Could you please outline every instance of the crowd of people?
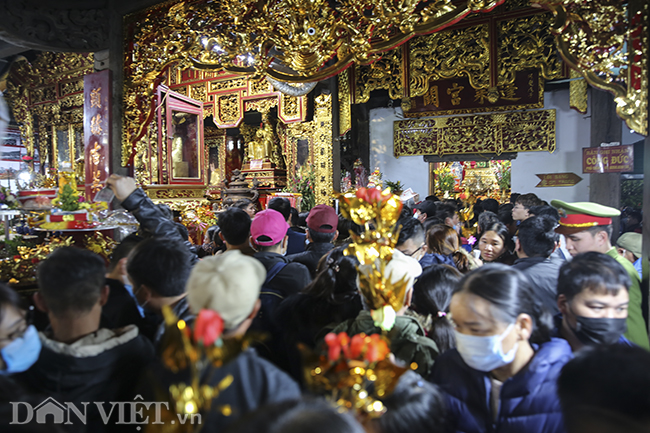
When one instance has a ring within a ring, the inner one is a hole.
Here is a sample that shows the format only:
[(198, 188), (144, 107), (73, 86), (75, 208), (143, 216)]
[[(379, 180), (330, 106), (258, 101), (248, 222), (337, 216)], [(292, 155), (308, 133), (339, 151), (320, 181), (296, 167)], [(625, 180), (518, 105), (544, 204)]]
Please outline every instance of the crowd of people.
[[(206, 246), (191, 245), (185, 229), (170, 218), (169, 211), (153, 203), (131, 178), (112, 175), (107, 182), (119, 203), (139, 220), (140, 229), (116, 246), (109, 264), (90, 251), (71, 247), (58, 248), (38, 266), (38, 290), (30, 301), (0, 284), (0, 422), (3, 431), (71, 431), (102, 432), (141, 431), (143, 425), (125, 423), (95, 402), (171, 401), (170, 385), (189, 380), (189, 369), (169, 369), (168, 327), (162, 313), (169, 310), (186, 326), (192, 326), (200, 310), (212, 310), (223, 319), (223, 341), (235, 341), (256, 332), (268, 335), (221, 366), (207, 364), (200, 373), (200, 382), (215, 388), (227, 381), (201, 419), (201, 432), (371, 432), (376, 433), (513, 432), (650, 432), (650, 365), (647, 300), (640, 290), (641, 226), (636, 224), (613, 244), (612, 220), (620, 211), (593, 203), (542, 202), (535, 194), (513, 195), (509, 204), (490, 199), (475, 203), (472, 220), (460, 222), (461, 201), (429, 198), (401, 212), (396, 250), (383, 272), (386, 279), (407, 284), (403, 303), (389, 332), (382, 331), (359, 287), (357, 258), (344, 252), (352, 236), (363, 229), (338, 214), (332, 206), (317, 205), (306, 215), (299, 214), (286, 198), (274, 197), (262, 211), (249, 201), (240, 202), (218, 214), (218, 225), (207, 231)], [(317, 353), (323, 350), (326, 334), (385, 334), (390, 343), (391, 363), (407, 368), (390, 393), (379, 395), (385, 411), (380, 417), (366, 417), (307, 391), (299, 346)], [(61, 423), (29, 412), (49, 398), (86, 408), (82, 422), (77, 418)], [(462, 228), (476, 226), (476, 235), (465, 239)]]

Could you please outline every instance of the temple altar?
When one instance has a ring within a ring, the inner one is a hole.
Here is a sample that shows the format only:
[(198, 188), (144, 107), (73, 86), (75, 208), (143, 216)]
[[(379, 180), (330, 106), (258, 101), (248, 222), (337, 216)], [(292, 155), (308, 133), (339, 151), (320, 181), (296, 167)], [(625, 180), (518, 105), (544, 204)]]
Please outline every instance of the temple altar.
[[(331, 99), (330, 95), (293, 97), (275, 90), (268, 81), (243, 78), (231, 74), (200, 71), (171, 66), (162, 76), (155, 100), (156, 112), (133, 149), (131, 157), (135, 177), (152, 199), (170, 202), (208, 198), (213, 202), (220, 202), (221, 191), (225, 189), (234, 170), (241, 170), (250, 188), (255, 183), (262, 202), (266, 201), (265, 197), (284, 190), (301, 167), (312, 167), (316, 180), (314, 187), (321, 203), (329, 202), (332, 182), (331, 141), (332, 134)], [(191, 125), (193, 132), (188, 135), (186, 125)], [(315, 107), (308, 113), (308, 105)]]

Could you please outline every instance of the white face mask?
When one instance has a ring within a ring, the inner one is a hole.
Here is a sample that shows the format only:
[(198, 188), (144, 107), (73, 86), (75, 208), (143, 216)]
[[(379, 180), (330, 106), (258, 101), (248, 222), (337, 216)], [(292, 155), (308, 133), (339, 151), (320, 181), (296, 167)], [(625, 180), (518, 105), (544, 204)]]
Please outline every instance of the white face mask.
[(457, 349), (463, 360), (467, 365), (476, 370), (488, 372), (508, 364), (514, 360), (518, 346), (518, 341), (508, 353), (504, 354), (502, 344), (503, 339), (509, 334), (514, 326), (514, 323), (509, 325), (503, 333), (499, 335), (487, 336), (475, 336), (462, 334), (455, 331), (457, 345)]

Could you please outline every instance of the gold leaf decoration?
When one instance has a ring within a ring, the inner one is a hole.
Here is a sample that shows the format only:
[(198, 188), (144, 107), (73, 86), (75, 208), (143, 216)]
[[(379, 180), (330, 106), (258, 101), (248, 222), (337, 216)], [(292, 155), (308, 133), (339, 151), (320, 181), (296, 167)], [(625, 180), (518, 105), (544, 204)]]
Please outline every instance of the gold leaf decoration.
[(462, 116), (420, 120), (408, 120), (394, 122), (394, 156), (465, 154), (518, 152), (527, 151), (546, 151), (553, 152), (555, 148), (555, 110), (532, 111), (471, 116)]

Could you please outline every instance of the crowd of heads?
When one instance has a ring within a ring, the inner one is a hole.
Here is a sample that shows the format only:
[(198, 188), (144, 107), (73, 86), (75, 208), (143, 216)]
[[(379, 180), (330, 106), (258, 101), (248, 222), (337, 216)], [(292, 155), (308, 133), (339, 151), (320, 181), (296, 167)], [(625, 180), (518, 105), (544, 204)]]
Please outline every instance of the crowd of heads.
[[(42, 321), (39, 334), (27, 315), (27, 302), (6, 286), (0, 285), (0, 368), (47, 397), (51, 383), (32, 384), (28, 378), (35, 368), (56, 375), (56, 364), (43, 359), (79, 359), (79, 351), (102, 356), (128, 343), (133, 372), (156, 372), (163, 353), (167, 353), (163, 312), (171, 311), (189, 327), (200, 310), (216, 311), (223, 321), (224, 340), (240, 339), (254, 331), (269, 333), (267, 340), (253, 343), (260, 355), (239, 355), (241, 365), (228, 367), (235, 384), (231, 389), (235, 406), (245, 399), (256, 401), (239, 415), (219, 425), (238, 432), (359, 432), (406, 433), (486, 430), (464, 426), (512, 422), (519, 431), (526, 431), (526, 416), (540, 416), (541, 423), (564, 426), (569, 433), (648, 430), (650, 402), (646, 397), (648, 353), (625, 338), (634, 301), (634, 277), (628, 269), (641, 258), (639, 234), (631, 231), (616, 242), (618, 257), (611, 255), (612, 226), (605, 224), (562, 233), (560, 212), (533, 194), (513, 195), (511, 204), (488, 199), (473, 204), (474, 219), (461, 222), (460, 213), (467, 203), (428, 197), (413, 209), (405, 208), (398, 222), (397, 248), (383, 273), (389, 283), (407, 285), (389, 337), (395, 365), (416, 370), (403, 373), (390, 392), (376, 396), (386, 410), (381, 416), (359, 419), (316, 397), (302, 397), (297, 384), (305, 388), (304, 369), (297, 347), (322, 350), (327, 332), (382, 334), (368, 293), (360, 289), (359, 273), (365, 269), (346, 249), (352, 234), (360, 234), (360, 228), (326, 205), (318, 205), (302, 216), (285, 197), (275, 197), (259, 212), (256, 203), (243, 199), (218, 214), (218, 224), (206, 230), (203, 248), (189, 245), (187, 234), (174, 223), (169, 209), (133, 199), (134, 191), (124, 206), (149, 206), (156, 223), (141, 221), (143, 230), (124, 239), (114, 250), (108, 263), (92, 252), (74, 247), (59, 248), (38, 266), (38, 290), (32, 301)], [(486, 401), (473, 381), (481, 373), (494, 386), (510, 387), (515, 381), (540, 380), (542, 365), (549, 366), (542, 385), (528, 396), (527, 410), (537, 407), (534, 398), (554, 406), (553, 414), (532, 412), (518, 418), (506, 408), (498, 416), (499, 394), (488, 394), (487, 418), (463, 408)], [(90, 385), (110, 395), (116, 384), (98, 383)], [(466, 237), (467, 228), (476, 228), (473, 240)], [(635, 226), (634, 214), (628, 214), (628, 225)], [(558, 394), (564, 421), (559, 416)], [(120, 329), (104, 329), (107, 323)]]

